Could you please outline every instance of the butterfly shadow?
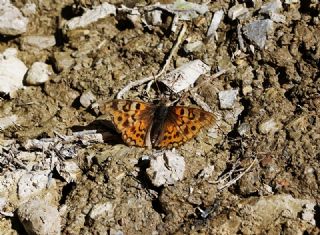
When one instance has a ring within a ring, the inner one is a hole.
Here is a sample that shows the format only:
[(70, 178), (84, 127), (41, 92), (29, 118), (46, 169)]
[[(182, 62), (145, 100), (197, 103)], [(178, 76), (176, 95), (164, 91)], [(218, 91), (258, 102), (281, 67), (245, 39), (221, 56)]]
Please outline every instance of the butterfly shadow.
[(95, 131), (95, 133), (101, 134), (104, 142), (110, 145), (123, 144), (124, 144), (120, 134), (117, 132), (112, 122), (107, 120), (94, 120), (94, 121), (85, 126), (82, 126), (76, 125), (70, 128), (73, 132), (90, 131)]

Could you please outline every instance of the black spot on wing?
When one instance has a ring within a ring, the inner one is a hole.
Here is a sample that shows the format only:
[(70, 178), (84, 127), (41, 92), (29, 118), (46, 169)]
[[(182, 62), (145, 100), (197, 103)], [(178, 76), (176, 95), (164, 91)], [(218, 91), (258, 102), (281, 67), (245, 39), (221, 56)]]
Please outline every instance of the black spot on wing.
[(127, 119), (123, 124), (124, 127), (128, 127), (129, 125), (129, 121)]

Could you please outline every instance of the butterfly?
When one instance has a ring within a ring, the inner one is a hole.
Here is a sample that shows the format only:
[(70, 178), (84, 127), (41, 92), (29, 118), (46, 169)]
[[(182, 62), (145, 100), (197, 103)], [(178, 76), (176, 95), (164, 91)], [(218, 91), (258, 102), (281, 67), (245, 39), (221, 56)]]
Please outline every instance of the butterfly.
[(143, 102), (139, 101), (116, 99), (100, 105), (100, 110), (102, 114), (111, 114), (113, 123), (119, 133), (121, 133), (123, 141), (130, 146), (135, 146), (153, 148), (165, 148), (169, 149), (178, 146), (195, 137), (202, 128), (209, 126), (215, 122), (215, 116), (211, 113), (198, 108), (182, 106), (168, 106), (163, 103), (157, 104)]

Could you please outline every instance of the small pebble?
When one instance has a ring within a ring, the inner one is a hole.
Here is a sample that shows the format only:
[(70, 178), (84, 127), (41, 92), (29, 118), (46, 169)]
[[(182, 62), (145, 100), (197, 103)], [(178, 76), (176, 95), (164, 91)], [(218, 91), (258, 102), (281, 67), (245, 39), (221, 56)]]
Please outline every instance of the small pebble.
[(246, 8), (244, 4), (238, 4), (234, 6), (229, 9), (228, 13), (228, 17), (232, 20), (234, 20), (240, 17), (247, 16), (249, 14), (249, 10)]
[(49, 80), (49, 75), (51, 75), (51, 73), (49, 70), (49, 66), (46, 64), (42, 62), (36, 62), (34, 63), (33, 63), (27, 74), (26, 81), (25, 79), (26, 84), (31, 85), (39, 85), (44, 83)]
[(308, 203), (304, 205), (304, 208), (301, 214), (301, 219), (308, 222), (309, 223), (315, 226), (316, 224), (315, 217), (316, 219), (316, 213), (314, 209), (316, 205), (315, 203)]
[(250, 132), (250, 128), (251, 128), (249, 124), (245, 123), (244, 123), (240, 124), (240, 125), (237, 130), (239, 134), (239, 135), (244, 136), (245, 136)]
[(96, 101), (96, 98), (94, 94), (89, 90), (82, 93), (82, 95), (80, 97), (80, 102), (83, 107), (87, 108)]
[(280, 0), (273, 0), (275, 1), (271, 1), (261, 6), (260, 13), (268, 14), (275, 13), (279, 13), (282, 8), (282, 4)]
[(220, 107), (222, 109), (232, 109), (236, 100), (237, 100), (238, 90), (239, 89), (232, 89), (230, 90), (220, 91), (218, 97), (219, 95)]
[(263, 134), (274, 133), (278, 131), (282, 128), (282, 124), (281, 123), (276, 121), (272, 118), (268, 120), (261, 123), (260, 124), (258, 128), (261, 133)]
[(25, 36), (21, 38), (21, 46), (22, 50), (26, 50), (25, 51), (37, 49), (40, 50), (44, 49), (49, 48), (55, 45), (56, 43), (55, 37), (53, 35), (49, 36), (31, 35), (29, 36)]
[(190, 42), (185, 44), (183, 48), (186, 53), (190, 53), (200, 49), (203, 45), (204, 45), (202, 41), (197, 41), (193, 42)]
[(88, 215), (91, 219), (95, 219), (100, 216), (103, 215), (109, 217), (111, 219), (113, 216), (114, 211), (114, 207), (112, 203), (111, 202), (108, 202), (104, 203), (99, 203), (94, 205), (91, 209)]
[(252, 42), (262, 50), (264, 47), (266, 43), (267, 38), (267, 34), (269, 34), (272, 30), (273, 32), (273, 21), (268, 19), (264, 19), (266, 20), (257, 20), (253, 22), (247, 24), (243, 26), (243, 33), (247, 38), (249, 40)]

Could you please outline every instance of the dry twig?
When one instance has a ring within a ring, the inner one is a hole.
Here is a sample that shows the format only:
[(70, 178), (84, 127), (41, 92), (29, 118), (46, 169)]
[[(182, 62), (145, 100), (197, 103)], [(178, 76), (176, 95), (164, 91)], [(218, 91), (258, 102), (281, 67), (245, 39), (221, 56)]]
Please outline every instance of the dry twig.
[(220, 191), (225, 188), (229, 187), (234, 184), (241, 178), (251, 169), (255, 162), (256, 162), (257, 158), (255, 158), (252, 162), (247, 169), (246, 169), (236, 177), (225, 184), (221, 186), (218, 186), (218, 190)]
[[(248, 172), (253, 166), (257, 160), (257, 157), (255, 157), (255, 158), (249, 166), (242, 172), (237, 176), (226, 183), (218, 186), (218, 190), (220, 191), (225, 188), (229, 187), (234, 184)], [(237, 172), (242, 171), (235, 168), (239, 165), (237, 164), (238, 163), (234, 164), (231, 170), (222, 176), (216, 181), (209, 181), (209, 183), (216, 184), (222, 184), (227, 178), (231, 178), (231, 175)]]

